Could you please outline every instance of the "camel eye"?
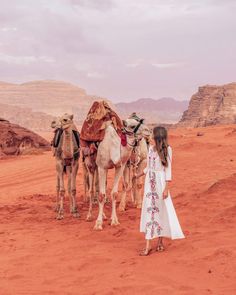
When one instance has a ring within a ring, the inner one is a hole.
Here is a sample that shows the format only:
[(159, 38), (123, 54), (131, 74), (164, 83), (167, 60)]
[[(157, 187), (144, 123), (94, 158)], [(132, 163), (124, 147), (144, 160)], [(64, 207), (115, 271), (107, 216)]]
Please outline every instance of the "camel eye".
[(132, 129), (133, 129), (137, 126), (133, 125), (129, 127), (131, 128)]

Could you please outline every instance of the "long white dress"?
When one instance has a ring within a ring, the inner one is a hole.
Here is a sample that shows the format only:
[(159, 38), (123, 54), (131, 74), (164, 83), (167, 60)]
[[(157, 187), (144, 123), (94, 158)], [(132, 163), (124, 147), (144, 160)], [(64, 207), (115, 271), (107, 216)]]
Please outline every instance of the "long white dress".
[(144, 170), (145, 175), (146, 173), (145, 182), (144, 193), (141, 216), (140, 227), (140, 231), (145, 233), (145, 239), (152, 239), (158, 237), (168, 237), (172, 239), (184, 238), (184, 236), (179, 223), (170, 195), (169, 195), (167, 199), (163, 199), (163, 193), (166, 185), (166, 181), (170, 181), (172, 177), (171, 165), (172, 159), (172, 150), (170, 146), (168, 146), (168, 166), (164, 167), (161, 162), (160, 158), (157, 152), (155, 151), (153, 146), (150, 146), (147, 161), (147, 166)]

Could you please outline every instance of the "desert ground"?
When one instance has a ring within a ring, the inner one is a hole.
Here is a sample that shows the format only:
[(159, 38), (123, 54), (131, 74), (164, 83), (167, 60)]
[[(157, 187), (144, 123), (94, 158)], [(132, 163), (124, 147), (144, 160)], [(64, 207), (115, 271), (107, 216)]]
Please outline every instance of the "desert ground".
[[(83, 180), (81, 167), (77, 180), (78, 200), (81, 216), (78, 220), (70, 216), (68, 210), (68, 198), (66, 198), (65, 220), (57, 221), (53, 209), (55, 198), (55, 161), (50, 151), (43, 154), (8, 158), (0, 161), (0, 291), (0, 295), (42, 294), (72, 295), (118, 294), (199, 295), (210, 294), (231, 295), (236, 294), (235, 267), (236, 263), (236, 207), (235, 202), (236, 180), (236, 126), (226, 126), (189, 129), (176, 129), (170, 131), (170, 143), (173, 148), (173, 180), (171, 186), (171, 192), (178, 216), (187, 239), (174, 241), (165, 240), (166, 251), (162, 253), (154, 253), (147, 257), (139, 257), (138, 252), (144, 245), (144, 237), (139, 231), (140, 209), (135, 209), (130, 202), (126, 212), (119, 213), (120, 225), (112, 228), (106, 221), (103, 232), (93, 231), (94, 221), (89, 223), (85, 221), (88, 205), (83, 203)], [(108, 183), (111, 189), (112, 172), (110, 173)], [(107, 216), (110, 210), (109, 203), (106, 207)], [(94, 210), (94, 218), (97, 212), (97, 206)]]

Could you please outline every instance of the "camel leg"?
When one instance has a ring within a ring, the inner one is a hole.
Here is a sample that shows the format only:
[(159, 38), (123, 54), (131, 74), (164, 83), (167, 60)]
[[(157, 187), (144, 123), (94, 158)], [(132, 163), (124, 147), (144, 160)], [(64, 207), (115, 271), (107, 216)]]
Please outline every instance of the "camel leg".
[(119, 223), (116, 211), (116, 199), (118, 195), (118, 187), (120, 178), (122, 175), (125, 168), (125, 165), (120, 166), (122, 167), (116, 167), (115, 170), (115, 175), (113, 187), (111, 194), (112, 198), (112, 210), (111, 221), (111, 225), (119, 225)]
[[(133, 204), (136, 205), (137, 203), (137, 185), (138, 181), (137, 178), (134, 178), (132, 181), (132, 192), (133, 198), (132, 196), (133, 202)], [(137, 174), (137, 168), (135, 167), (133, 167), (133, 176), (136, 172)]]
[[(142, 182), (143, 184), (143, 177), (138, 179), (137, 178), (137, 182), (135, 188), (135, 196), (137, 208), (142, 208), (142, 199), (143, 187)], [(141, 173), (146, 166), (146, 160), (145, 160), (141, 162), (140, 162), (137, 168), (137, 172), (138, 174)]]
[(141, 208), (142, 206), (142, 199), (141, 195), (142, 191), (142, 182), (141, 184), (142, 179), (138, 179), (135, 187), (135, 196), (136, 204), (137, 208)]
[(94, 193), (93, 202), (95, 205), (98, 201), (99, 191), (99, 185), (98, 172), (98, 168), (96, 168), (94, 174)]
[(68, 189), (68, 193), (70, 205), (70, 213), (72, 213), (72, 205), (73, 207), (72, 202), (71, 187), (71, 166), (67, 166), (66, 169), (66, 173), (68, 177), (68, 181), (67, 185)]
[(71, 181), (72, 199), (72, 211), (73, 217), (79, 217), (78, 208), (76, 200), (76, 179), (79, 166), (78, 160), (74, 161), (73, 162), (71, 172)]
[(123, 176), (122, 187), (121, 200), (119, 206), (119, 211), (123, 212), (124, 210), (125, 212), (126, 205), (126, 201), (127, 191), (129, 180), (129, 171), (130, 169), (126, 164), (124, 169)]
[(59, 220), (64, 218), (64, 197), (65, 193), (64, 180), (64, 173), (63, 168), (64, 168), (62, 163), (60, 160), (60, 163), (57, 163), (57, 170), (59, 175), (60, 185), (60, 189), (59, 198), (60, 196), (59, 204), (59, 208), (57, 218)]
[(89, 221), (93, 220), (92, 219), (92, 207), (93, 203), (94, 191), (94, 173), (88, 172), (89, 176), (89, 209), (86, 220)]
[(84, 185), (84, 202), (87, 203), (88, 199), (88, 197), (87, 199), (89, 187), (88, 174), (88, 170), (84, 162), (83, 161), (82, 167), (83, 165), (83, 169)]
[(131, 170), (131, 166), (129, 170), (130, 186), (130, 190), (131, 200), (134, 205), (135, 201), (134, 188), (136, 184), (135, 183), (136, 179), (134, 178), (133, 180), (132, 176), (134, 175), (134, 171), (135, 171), (132, 166), (132, 169)]
[(59, 203), (59, 199), (60, 185), (60, 180), (59, 175), (57, 172), (57, 177), (56, 182), (57, 180), (56, 187), (56, 201), (55, 210), (54, 208), (55, 212), (57, 212), (59, 211), (59, 206), (60, 208)]
[(103, 217), (105, 200), (106, 186), (106, 170), (102, 168), (98, 167), (99, 185), (99, 196), (98, 200), (99, 208), (99, 212), (94, 228), (96, 230), (101, 230), (104, 228), (102, 227), (103, 221)]

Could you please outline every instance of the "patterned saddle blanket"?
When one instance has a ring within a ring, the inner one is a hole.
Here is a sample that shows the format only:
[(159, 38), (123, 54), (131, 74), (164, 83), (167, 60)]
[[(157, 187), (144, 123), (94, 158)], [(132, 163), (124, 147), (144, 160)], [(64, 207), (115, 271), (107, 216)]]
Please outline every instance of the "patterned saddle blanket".
[(122, 127), (123, 125), (121, 120), (117, 114), (111, 108), (106, 101), (95, 101), (89, 111), (87, 115), (87, 117), (82, 126), (81, 132), (80, 134), (81, 146), (88, 146), (89, 141), (90, 142), (101, 142), (103, 139), (105, 134), (105, 130), (104, 123), (108, 121), (112, 121), (114, 127), (118, 133), (119, 134), (121, 133)]

